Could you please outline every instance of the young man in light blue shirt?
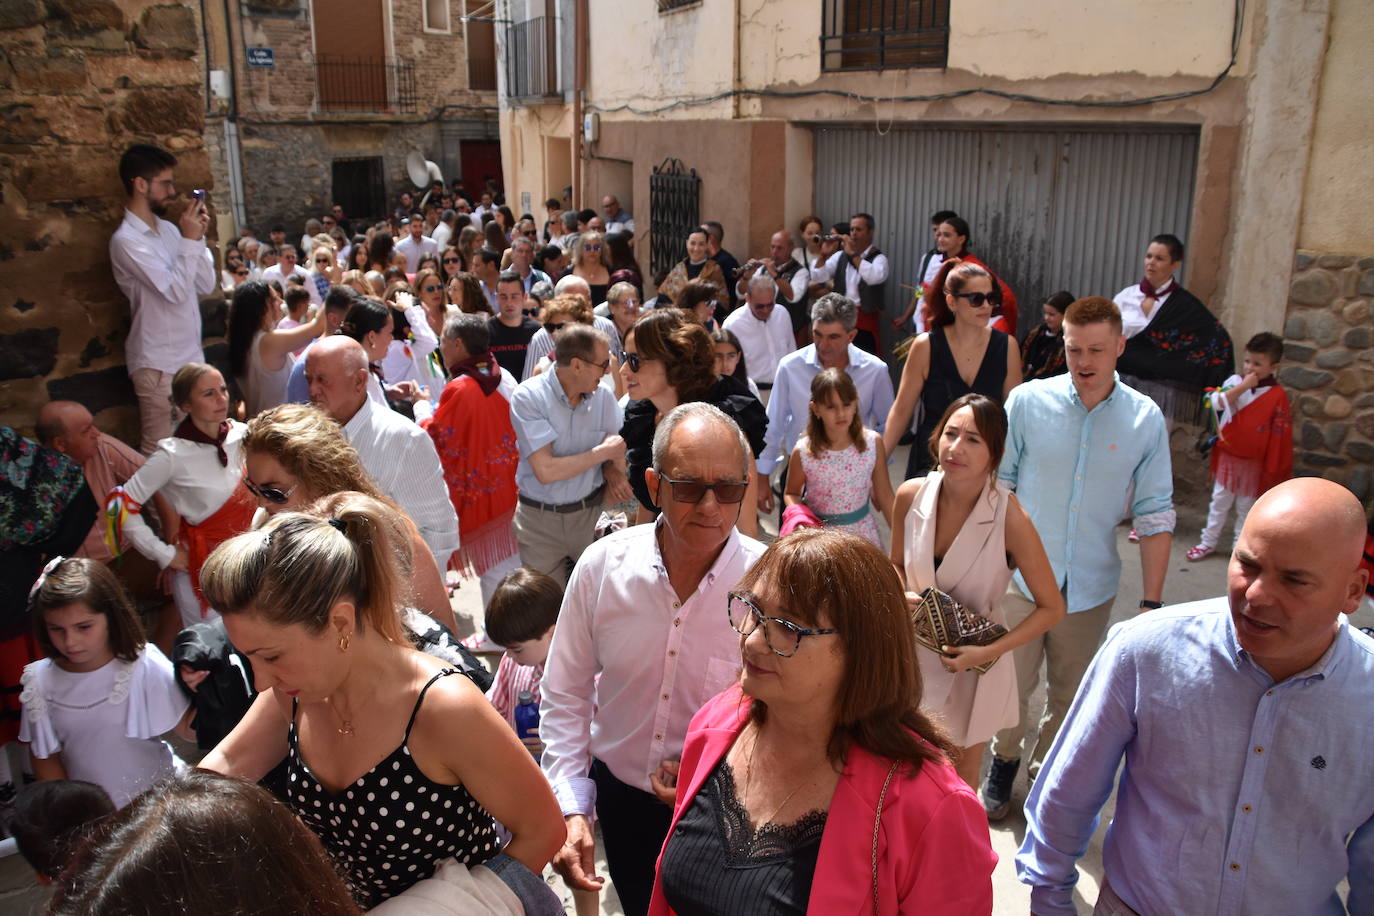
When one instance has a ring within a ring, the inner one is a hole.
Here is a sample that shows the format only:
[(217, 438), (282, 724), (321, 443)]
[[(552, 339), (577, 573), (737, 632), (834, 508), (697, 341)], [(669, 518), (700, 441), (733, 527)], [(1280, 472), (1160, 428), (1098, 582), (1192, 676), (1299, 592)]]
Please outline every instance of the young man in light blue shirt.
[[(1067, 604), (1067, 618), (1044, 635), (1014, 650), (1019, 696), (1019, 724), (999, 731), (992, 744), (994, 758), (982, 793), (990, 819), (999, 820), (1010, 809), (1012, 784), (1022, 757), (1030, 696), (1038, 686), (1041, 661), (1046, 667), (1047, 703), (1036, 745), (1023, 751), (1029, 757), (1028, 775), (1033, 780), (1065, 716), (1080, 681), (1106, 629), (1119, 584), (1121, 565), (1116, 549), (1115, 527), (1129, 512), (1139, 533), (1143, 587), (1140, 608), (1159, 608), (1175, 521), (1168, 435), (1163, 415), (1153, 401), (1117, 380), (1114, 364), (1124, 348), (1120, 312), (1110, 299), (1091, 297), (1073, 302), (1064, 316), (1067, 374), (1019, 385), (1005, 402), (1010, 428), (998, 478), (1018, 495), (1038, 531)], [(1008, 628), (1015, 628), (1035, 607), (1018, 572), (1008, 592), (1005, 607)]]
[[(1227, 596), (1148, 613), (1114, 628), (1094, 660), (1026, 804), (1027, 832), (1015, 862), (1020, 880), (1032, 885), (1031, 910), (1037, 916), (1073, 916), (1077, 859), (1086, 851), (1123, 759), (1114, 817), (1103, 844), (1103, 877), (1094, 913), (1149, 916), (1272, 916), (1374, 913), (1374, 782), (1368, 775), (1374, 740), (1374, 706), (1369, 700), (1374, 674), (1374, 642), (1343, 619), (1357, 608), (1369, 574), (1360, 567), (1365, 515), (1354, 494), (1332, 481), (1301, 477), (1272, 488), (1258, 501), (1245, 523), (1228, 568)], [(1344, 906), (1335, 887), (1348, 877), (1350, 893)]]

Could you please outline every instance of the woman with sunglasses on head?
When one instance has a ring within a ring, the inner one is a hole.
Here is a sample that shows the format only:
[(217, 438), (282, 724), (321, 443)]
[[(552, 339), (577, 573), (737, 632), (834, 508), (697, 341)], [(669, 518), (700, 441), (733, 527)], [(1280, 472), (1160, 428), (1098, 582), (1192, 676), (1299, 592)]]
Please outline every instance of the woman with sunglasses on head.
[[(641, 316), (627, 335), (620, 370), (630, 402), (626, 407), (621, 435), (625, 441), (629, 481), (640, 504), (636, 523), (652, 522), (661, 511), (651, 498), (644, 471), (652, 465), (652, 443), (659, 421), (679, 404), (701, 401), (717, 407), (737, 423), (747, 437), (755, 460), (763, 448), (768, 420), (763, 406), (742, 381), (717, 373), (714, 343), (709, 333), (676, 309), (656, 309)], [(752, 459), (749, 486), (737, 528), (743, 535), (756, 536), (759, 520), (755, 509), (759, 474)]]
[[(285, 800), (322, 841), (365, 908), (373, 908), (445, 868), (451, 859), (468, 868), (484, 864), (499, 875), (512, 867), (550, 893), (537, 876), (563, 843), (565, 830), (556, 799), (528, 750), (476, 687), (441, 660), (412, 648), (399, 620), (407, 589), (399, 560), (409, 549), (409, 534), (400, 515), (363, 493), (343, 492), (321, 499), (306, 511), (279, 514), (269, 524), (224, 543), (207, 564), (204, 579), (234, 646), (252, 659), (259, 696), (238, 726), (202, 762), (202, 768), (255, 781), (286, 757), (289, 785)], [(494, 817), (513, 835), (503, 850)]]
[(659, 859), (650, 914), (739, 912), (743, 900), (751, 914), (866, 913), (984, 916), (992, 912), (992, 873), (996, 860), (981, 803), (948, 762), (952, 747), (940, 727), (921, 711), (922, 681), (902, 584), (882, 551), (855, 535), (826, 529), (803, 529), (775, 542), (739, 582), (728, 601), (729, 622), (741, 635), (742, 680), (703, 706), (691, 722), (678, 771), (673, 821)]
[(583, 279), (590, 287), (592, 307), (605, 301), (610, 282), (610, 265), (609, 254), (602, 234), (594, 231), (588, 231), (580, 234), (572, 255), (573, 264), (571, 273)]
[(1008, 334), (988, 326), (988, 319), (1001, 293), (992, 275), (984, 266), (953, 259), (945, 261), (924, 298), (930, 315), (930, 330), (916, 337), (909, 350), (896, 398), (889, 412), (883, 434), (885, 448), (890, 455), (909, 426), (918, 401), (922, 406), (922, 415), (908, 459), (904, 480), (920, 476), (931, 466), (931, 455), (923, 447), (949, 404), (965, 394), (979, 393), (1001, 404), (1021, 379), (1020, 351)]

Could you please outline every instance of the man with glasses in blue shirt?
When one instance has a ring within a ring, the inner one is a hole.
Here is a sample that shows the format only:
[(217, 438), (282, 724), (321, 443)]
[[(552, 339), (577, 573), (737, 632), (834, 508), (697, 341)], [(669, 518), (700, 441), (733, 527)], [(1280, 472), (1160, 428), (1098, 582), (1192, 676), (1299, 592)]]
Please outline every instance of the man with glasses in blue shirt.
[[(1087, 848), (1124, 756), (1113, 819), (1102, 848), (1103, 876), (1094, 913), (1110, 916), (1273, 916), (1374, 913), (1374, 784), (1368, 768), (1374, 741), (1374, 641), (1345, 620), (1358, 606), (1369, 573), (1359, 566), (1365, 523), (1362, 506), (1350, 491), (1332, 481), (1298, 477), (1268, 490), (1247, 518), (1228, 566), (1227, 596), (1168, 608), (1119, 624), (1097, 654), (1026, 804), (1027, 831), (1016, 861), (1019, 878), (1032, 886), (1031, 909), (1036, 916), (1073, 916), (1076, 861)], [(1336, 888), (1343, 878), (1350, 882), (1344, 905)]]
[(662, 512), (656, 523), (633, 526), (596, 542), (584, 553), (569, 582), (542, 682), (541, 738), (546, 742), (542, 763), (565, 816), (569, 838), (552, 863), (573, 889), (596, 890), (605, 880), (596, 875), (591, 814), (600, 820), (609, 871), (627, 916), (641, 916), (648, 910), (657, 858), (669, 828), (676, 783), (675, 776), (690, 719), (704, 703), (739, 678), (740, 640), (727, 615), (728, 596), (765, 547), (735, 529), (748, 484), (750, 449), (738, 425), (716, 407), (696, 401), (671, 410), (655, 430), (652, 467), (646, 471), (646, 484)]
[(556, 336), (554, 368), (522, 382), (511, 398), (511, 418), (520, 455), (516, 475), (519, 494), (514, 523), (522, 564), (565, 582), (569, 570), (592, 541), (603, 501), (613, 504), (631, 497), (625, 470), (625, 443), (618, 433), (624, 417), (612, 391), (599, 383), (611, 363), (609, 343), (603, 333), (586, 325), (570, 324)]
[[(1013, 651), (1019, 694), (1019, 723), (997, 733), (992, 743), (993, 759), (982, 793), (990, 820), (1000, 820), (1010, 809), (1013, 782), (1022, 758), (1030, 698), (1038, 686), (1042, 660), (1046, 670), (1047, 699), (1036, 745), (1026, 749), (1028, 775), (1033, 782), (1105, 631), (1119, 586), (1121, 562), (1116, 549), (1115, 528), (1129, 512), (1139, 533), (1143, 594), (1138, 601), (1141, 610), (1160, 607), (1175, 519), (1168, 434), (1162, 413), (1152, 400), (1118, 381), (1114, 366), (1125, 345), (1120, 312), (1110, 299), (1091, 297), (1071, 303), (1063, 319), (1068, 374), (1025, 383), (1013, 389), (1005, 404), (1009, 425), (1005, 453), (998, 472), (1000, 482), (1016, 492), (1040, 535), (1067, 606), (1068, 616), (1051, 630)], [(1008, 629), (1016, 626), (1036, 608), (1019, 571), (1008, 590), (1004, 605)]]

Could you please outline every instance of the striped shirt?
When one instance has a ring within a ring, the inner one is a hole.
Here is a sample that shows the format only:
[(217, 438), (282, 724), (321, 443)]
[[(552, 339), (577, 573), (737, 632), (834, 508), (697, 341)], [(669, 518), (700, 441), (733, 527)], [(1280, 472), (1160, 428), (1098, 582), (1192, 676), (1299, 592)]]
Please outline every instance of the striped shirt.
[(537, 706), (541, 701), (540, 685), (544, 669), (544, 665), (519, 665), (507, 654), (503, 654), (499, 663), (494, 680), (486, 695), (490, 702), (512, 727), (516, 727), (514, 713), (520, 694), (527, 691), (531, 693)]

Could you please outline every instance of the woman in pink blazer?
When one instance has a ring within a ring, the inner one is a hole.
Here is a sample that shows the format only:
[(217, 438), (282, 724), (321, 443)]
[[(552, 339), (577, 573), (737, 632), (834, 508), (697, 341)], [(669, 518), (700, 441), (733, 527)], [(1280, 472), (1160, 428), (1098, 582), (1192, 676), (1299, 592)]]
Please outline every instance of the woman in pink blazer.
[(714, 698), (695, 715), (679, 766), (673, 824), (660, 856), (650, 913), (654, 916), (729, 913), (920, 914), (970, 916), (992, 913), (991, 873), (996, 862), (982, 805), (948, 762), (952, 749), (940, 730), (920, 712), (921, 682), (906, 603), (895, 570), (879, 550), (859, 537), (829, 529), (802, 529), (774, 543), (740, 583), (729, 602), (730, 623), (741, 633), (742, 682)]

